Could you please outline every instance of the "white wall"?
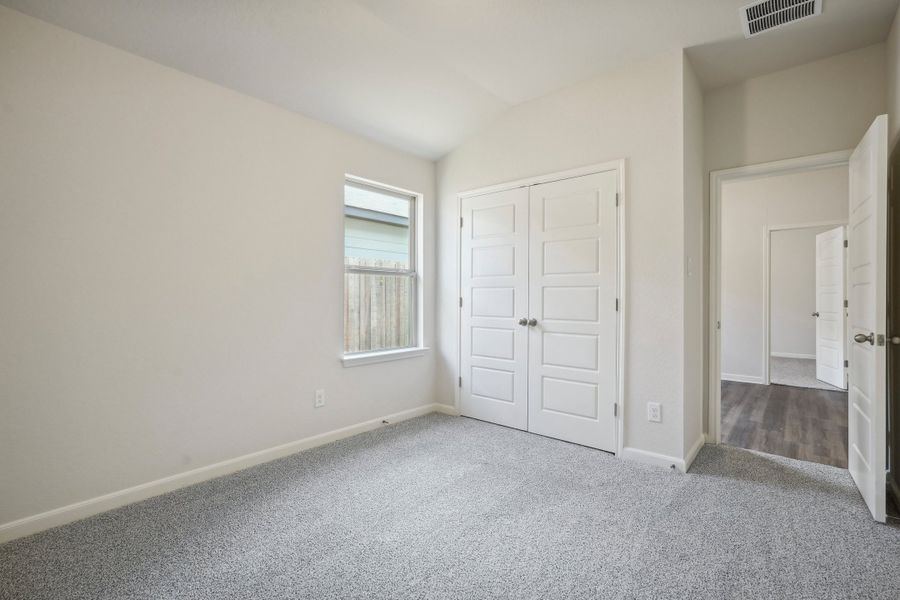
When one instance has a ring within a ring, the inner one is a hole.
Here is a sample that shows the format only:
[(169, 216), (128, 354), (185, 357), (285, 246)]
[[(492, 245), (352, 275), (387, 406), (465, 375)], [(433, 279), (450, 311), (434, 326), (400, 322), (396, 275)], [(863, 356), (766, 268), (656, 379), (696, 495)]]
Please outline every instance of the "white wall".
[[(346, 172), (425, 193), (426, 275), (433, 273), (434, 164), (390, 149), (0, 7), (0, 337), (0, 523), (434, 401), (434, 356), (348, 369), (341, 367), (343, 177)], [(426, 297), (426, 343), (432, 343), (433, 294)], [(312, 409), (314, 389), (327, 389), (327, 407)]]
[(752, 79), (708, 92), (705, 97), (705, 142), (707, 171), (798, 157), (855, 147), (876, 116), (886, 112), (885, 44), (877, 44), (865, 48)]
[[(458, 214), (456, 193), (498, 183), (621, 158), (627, 159), (624, 206), (626, 218), (626, 279), (625, 446), (681, 458), (684, 446), (684, 300), (685, 296), (684, 187), (683, 61), (681, 52), (672, 52), (514, 107), (441, 160), (438, 165), (439, 227), (440, 399), (447, 403), (454, 402), (458, 350), (457, 263)], [(661, 402), (663, 409), (663, 423), (651, 423), (646, 420), (646, 402)]]
[(723, 185), (721, 201), (722, 244), (721, 313), (722, 378), (756, 382), (763, 382), (765, 358), (765, 280), (766, 276), (765, 249), (767, 228), (818, 222), (846, 221), (848, 213), (848, 168), (844, 166), (790, 174), (727, 182)]
[(834, 228), (828, 226), (772, 231), (770, 239), (770, 355), (775, 356), (785, 356), (797, 358), (815, 358), (816, 319), (812, 315), (816, 306), (815, 287), (815, 263), (816, 235)]

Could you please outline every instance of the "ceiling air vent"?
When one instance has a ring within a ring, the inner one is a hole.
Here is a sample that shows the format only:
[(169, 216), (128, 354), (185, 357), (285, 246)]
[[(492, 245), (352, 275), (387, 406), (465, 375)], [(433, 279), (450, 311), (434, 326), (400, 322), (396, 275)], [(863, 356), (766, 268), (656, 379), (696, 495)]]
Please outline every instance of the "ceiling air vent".
[(781, 27), (787, 24), (821, 14), (821, 0), (764, 0), (745, 6), (740, 10), (744, 34), (747, 39), (767, 31)]

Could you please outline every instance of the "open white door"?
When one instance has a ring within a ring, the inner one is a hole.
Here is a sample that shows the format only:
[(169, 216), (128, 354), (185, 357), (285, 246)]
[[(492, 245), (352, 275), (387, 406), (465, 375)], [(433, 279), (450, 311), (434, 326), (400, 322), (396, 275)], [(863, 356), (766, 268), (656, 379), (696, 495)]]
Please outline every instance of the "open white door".
[(838, 227), (816, 235), (815, 246), (816, 273), (815, 277), (816, 357), (816, 378), (831, 385), (846, 389), (846, 372), (844, 367), (845, 333), (844, 304), (845, 284), (844, 227)]
[(886, 352), (884, 338), (886, 324), (887, 226), (887, 178), (888, 152), (887, 115), (877, 117), (852, 155), (849, 164), (850, 188), (849, 200), (848, 255), (849, 293), (848, 319), (850, 340), (849, 361), (849, 413), (848, 417), (849, 471), (876, 521), (885, 522), (886, 416)]
[(519, 188), (464, 199), (461, 204), (462, 218), (461, 243), (461, 311), (460, 362), (461, 380), (460, 407), (462, 415), (521, 429), (527, 429), (527, 381), (528, 329), (518, 322), (528, 316), (527, 266), (528, 262), (528, 208), (529, 196), (527, 188)]

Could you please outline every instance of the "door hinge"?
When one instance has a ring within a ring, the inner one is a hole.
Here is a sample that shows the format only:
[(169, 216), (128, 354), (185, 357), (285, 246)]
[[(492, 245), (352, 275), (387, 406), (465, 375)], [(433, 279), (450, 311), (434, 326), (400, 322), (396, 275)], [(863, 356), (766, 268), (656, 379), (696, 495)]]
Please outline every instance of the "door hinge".
[(459, 307), (462, 307), (463, 305), (463, 298), (461, 297), (459, 297)]
[(462, 386), (462, 378), (460, 375), (458, 382), (459, 387), (461, 388)]
[(720, 321), (717, 321), (716, 324), (716, 329), (719, 330), (721, 329), (721, 325)]
[(849, 361), (845, 359), (844, 362), (844, 366), (845, 368), (849, 367)]
[(463, 217), (460, 217), (460, 228), (464, 227), (463, 226)]
[(615, 309), (617, 313), (619, 310), (619, 300), (620, 299), (616, 298), (615, 303)]
[(844, 248), (848, 248), (849, 241), (845, 239), (843, 242), (843, 246)]
[(848, 300), (845, 299), (843, 302), (843, 306), (844, 308), (848, 308)]
[(617, 207), (619, 206), (620, 198), (618, 191), (616, 194), (615, 201), (615, 206)]
[(617, 403), (615, 403), (613, 404), (614, 412), (614, 417), (617, 417), (618, 415), (618, 409), (617, 411), (618, 406)]

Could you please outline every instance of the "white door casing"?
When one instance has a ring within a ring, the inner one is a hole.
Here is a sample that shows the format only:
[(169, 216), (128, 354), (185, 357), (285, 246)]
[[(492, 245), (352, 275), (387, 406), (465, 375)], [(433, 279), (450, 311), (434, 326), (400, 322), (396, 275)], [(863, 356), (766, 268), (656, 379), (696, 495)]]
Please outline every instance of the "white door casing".
[(519, 326), (518, 321), (528, 315), (527, 281), (528, 247), (528, 188), (518, 188), (462, 199), (461, 204), (461, 305), (460, 368), (461, 378), (460, 413), (464, 415), (519, 429), (527, 429), (527, 327)]
[(848, 300), (849, 370), (848, 460), (850, 473), (875, 520), (885, 522), (886, 416), (886, 352), (884, 338), (886, 325), (887, 195), (888, 136), (886, 115), (877, 117), (850, 158), (850, 179), (848, 241), (848, 264), (849, 296)]
[[(722, 396), (721, 391), (722, 351), (721, 326), (722, 312), (722, 234), (721, 227), (723, 186), (730, 181), (794, 173), (815, 169), (848, 165), (851, 151), (837, 151), (827, 153), (713, 171), (709, 175), (710, 203), (709, 228), (709, 280), (708, 289), (709, 299), (708, 342), (709, 346), (708, 369), (709, 404), (707, 413), (709, 436), (714, 443), (722, 443)], [(827, 223), (834, 226), (839, 223)]]
[(615, 452), (615, 428), (617, 324), (616, 306), (617, 246), (617, 175), (615, 170), (530, 187), (529, 306), (533, 325), (529, 327), (528, 402), (528, 428), (531, 432)]
[(815, 240), (815, 315), (816, 378), (839, 388), (846, 389), (846, 372), (844, 366), (844, 353), (846, 342), (844, 310), (845, 278), (844, 227), (838, 227), (816, 235)]

